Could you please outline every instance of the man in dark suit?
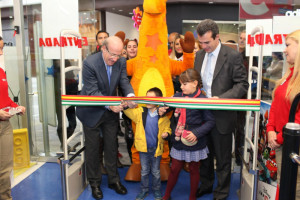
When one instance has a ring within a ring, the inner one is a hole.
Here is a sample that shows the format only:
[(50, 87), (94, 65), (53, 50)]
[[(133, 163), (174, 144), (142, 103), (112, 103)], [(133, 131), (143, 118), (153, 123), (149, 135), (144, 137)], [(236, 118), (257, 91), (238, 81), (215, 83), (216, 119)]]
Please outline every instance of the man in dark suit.
[[(217, 25), (213, 20), (207, 19), (200, 23), (197, 27), (198, 38), (201, 44), (202, 50), (197, 52), (195, 60), (194, 67), (201, 75), (203, 86), (209, 98), (228, 98), (235, 99), (243, 97), (246, 93), (249, 85), (247, 79), (247, 73), (242, 63), (242, 58), (239, 52), (229, 47), (222, 45), (219, 39), (219, 30)], [(226, 199), (229, 193), (230, 186), (231, 170), (232, 135), (236, 121), (236, 112), (232, 111), (213, 111), (216, 121), (216, 125), (211, 132), (208, 147), (210, 152), (209, 157), (201, 162), (200, 173), (200, 177), (201, 185), (197, 192), (197, 198), (212, 191), (214, 180), (214, 154), (216, 157), (216, 173), (218, 181), (217, 186), (214, 191), (214, 199)]]
[[(85, 152), (87, 177), (92, 189), (92, 194), (94, 198), (99, 199), (104, 198), (100, 187), (102, 175), (100, 170), (99, 147), (100, 130), (102, 131), (104, 143), (104, 158), (108, 176), (108, 184), (109, 188), (113, 189), (120, 194), (126, 194), (127, 192), (126, 188), (121, 184), (119, 175), (117, 169), (117, 147), (116, 140), (118, 128), (118, 113), (123, 109), (123, 105), (117, 106), (77, 106), (77, 115), (83, 125), (83, 130), (85, 134)], [(101, 52), (89, 56), (83, 63), (83, 81), (84, 85), (81, 92), (81, 95), (101, 96), (116, 96), (116, 90), (118, 86), (125, 96), (134, 96), (134, 93), (127, 77), (126, 68), (126, 59), (121, 57), (123, 46), (123, 42), (119, 37), (113, 36), (106, 39), (103, 43)], [(134, 107), (136, 103), (129, 103), (129, 107)]]

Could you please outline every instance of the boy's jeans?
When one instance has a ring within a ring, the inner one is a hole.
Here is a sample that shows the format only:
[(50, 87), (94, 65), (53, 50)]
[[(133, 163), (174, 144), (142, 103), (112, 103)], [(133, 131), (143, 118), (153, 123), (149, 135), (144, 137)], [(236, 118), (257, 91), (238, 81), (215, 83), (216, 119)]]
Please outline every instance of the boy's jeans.
[(139, 152), (140, 160), (142, 169), (141, 170), (141, 189), (144, 193), (145, 192), (149, 191), (149, 176), (151, 170), (152, 178), (152, 187), (153, 191), (161, 190), (160, 189), (161, 185), (160, 172), (160, 166), (161, 156), (155, 157), (154, 157), (156, 149), (156, 147), (154, 147), (146, 150), (149, 152)]

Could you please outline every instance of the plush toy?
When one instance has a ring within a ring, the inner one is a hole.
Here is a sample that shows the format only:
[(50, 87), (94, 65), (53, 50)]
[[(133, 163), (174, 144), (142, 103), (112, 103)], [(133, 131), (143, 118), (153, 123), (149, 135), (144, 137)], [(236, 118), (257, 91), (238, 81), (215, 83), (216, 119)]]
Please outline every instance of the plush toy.
[[(194, 59), (194, 55), (193, 51), (195, 42), (193, 33), (189, 32), (185, 33), (185, 39), (180, 41), (184, 52), (183, 61), (179, 61), (171, 60), (168, 55), (168, 34), (166, 22), (166, 0), (144, 0), (143, 8), (143, 16), (140, 28), (139, 42), (137, 56), (133, 59), (127, 61), (127, 70), (128, 76), (132, 76), (131, 82), (136, 96), (145, 96), (147, 91), (154, 86), (160, 88), (163, 93), (163, 96), (168, 97), (173, 95), (174, 91), (172, 79), (172, 75), (177, 75), (189, 68), (193, 68)], [(133, 144), (132, 151), (132, 164), (129, 169), (125, 178), (125, 180), (132, 181), (140, 181), (140, 168), (141, 170), (139, 155)], [(169, 166), (169, 148), (166, 140), (164, 147), (164, 153), (163, 153), (160, 167), (161, 171), (161, 180), (167, 180), (170, 171)]]

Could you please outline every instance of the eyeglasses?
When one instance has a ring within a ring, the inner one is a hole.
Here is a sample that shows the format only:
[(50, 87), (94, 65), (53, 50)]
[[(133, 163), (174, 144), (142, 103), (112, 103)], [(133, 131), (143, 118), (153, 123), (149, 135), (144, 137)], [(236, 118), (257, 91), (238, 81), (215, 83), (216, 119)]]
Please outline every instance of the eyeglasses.
[(114, 54), (109, 51), (107, 46), (106, 45), (106, 50), (112, 58), (116, 58), (115, 57), (119, 59), (121, 58), (121, 55)]

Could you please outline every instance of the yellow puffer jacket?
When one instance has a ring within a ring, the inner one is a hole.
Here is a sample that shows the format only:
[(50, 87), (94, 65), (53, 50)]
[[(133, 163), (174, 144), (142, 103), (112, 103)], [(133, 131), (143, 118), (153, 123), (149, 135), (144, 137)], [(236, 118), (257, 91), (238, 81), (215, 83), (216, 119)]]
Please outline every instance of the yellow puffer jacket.
[[(124, 110), (124, 112), (136, 125), (136, 129), (134, 139), (134, 144), (137, 150), (141, 152), (147, 152), (147, 145), (145, 132), (144, 123), (146, 123), (146, 120), (148, 109), (144, 107), (139, 107), (137, 108)], [(170, 121), (166, 116), (164, 117), (159, 117), (158, 124), (158, 130), (159, 128), (158, 137), (158, 145), (155, 153), (155, 157), (160, 156), (162, 155), (163, 151), (163, 145), (164, 141), (161, 135), (165, 132), (171, 134)]]

